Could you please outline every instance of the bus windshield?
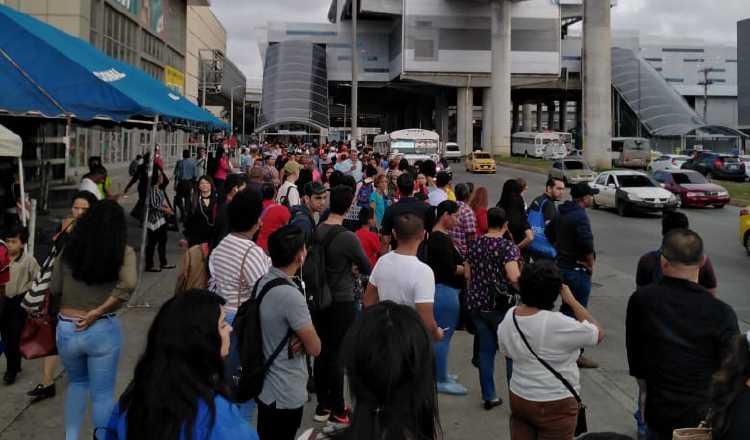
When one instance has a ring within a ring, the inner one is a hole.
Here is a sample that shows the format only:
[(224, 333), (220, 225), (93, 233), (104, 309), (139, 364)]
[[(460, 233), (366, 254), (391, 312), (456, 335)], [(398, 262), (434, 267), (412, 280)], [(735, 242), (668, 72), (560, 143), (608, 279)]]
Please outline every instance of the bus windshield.
[(424, 153), (433, 152), (433, 153), (437, 151), (437, 142), (433, 140), (425, 139), (410, 140), (408, 139), (393, 139), (391, 143), (391, 149), (396, 150), (402, 151), (409, 150), (416, 150), (416, 152)]

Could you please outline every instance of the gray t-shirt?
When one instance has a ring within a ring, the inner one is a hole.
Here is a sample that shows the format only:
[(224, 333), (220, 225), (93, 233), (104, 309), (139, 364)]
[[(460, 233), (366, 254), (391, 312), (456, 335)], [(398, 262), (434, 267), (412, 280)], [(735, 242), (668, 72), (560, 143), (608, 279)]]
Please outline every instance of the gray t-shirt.
[[(326, 251), (326, 273), (329, 286), (334, 302), (343, 302), (354, 301), (354, 276), (351, 268), (356, 265), (361, 275), (369, 275), (372, 269), (368, 258), (365, 253), (357, 236), (349, 230), (338, 233)], [(320, 224), (317, 231), (324, 238), (334, 225)]]
[[(289, 285), (281, 285), (270, 290), (263, 299), (260, 309), (260, 317), (263, 340), (263, 348), (266, 359), (270, 357), (286, 335), (290, 328), (295, 331), (313, 324), (305, 297), (298, 289)], [(276, 402), (276, 409), (294, 409), (302, 407), (307, 401), (306, 385), (308, 380), (308, 376), (304, 353), (297, 353), (290, 358), (288, 347), (284, 347), (269, 369), (264, 381), (264, 387), (258, 398), (265, 404), (270, 405)], [(258, 293), (267, 282), (276, 278), (288, 278), (287, 274), (276, 268), (272, 267), (267, 274), (263, 276), (259, 282)]]

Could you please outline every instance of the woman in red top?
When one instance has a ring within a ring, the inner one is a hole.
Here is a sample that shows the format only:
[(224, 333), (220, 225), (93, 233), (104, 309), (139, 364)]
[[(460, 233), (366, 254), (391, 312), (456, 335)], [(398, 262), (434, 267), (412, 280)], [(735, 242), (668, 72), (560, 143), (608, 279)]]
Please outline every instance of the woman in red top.
[(478, 187), (473, 193), (469, 201), (469, 205), (472, 209), (474, 211), (477, 222), (477, 236), (484, 235), (488, 230), (487, 216), (488, 206), (488, 190), (484, 187)]
[(233, 172), (233, 167), (229, 159), (225, 154), (223, 147), (218, 147), (215, 154), (216, 165), (216, 169), (214, 173), (213, 178), (216, 189), (220, 196), (220, 199), (223, 203), (225, 195), (225, 186), (228, 173)]
[(261, 188), (263, 200), (263, 210), (260, 216), (261, 226), (257, 236), (256, 243), (268, 253), (268, 240), (271, 234), (283, 226), (289, 223), (291, 215), (290, 211), (286, 206), (279, 204), (274, 201), (276, 193), (274, 185), (270, 183), (264, 183)]
[(379, 237), (376, 233), (371, 231), (371, 227), (375, 226), (374, 213), (372, 209), (368, 207), (361, 207), (359, 214), (359, 221), (360, 227), (355, 233), (359, 240), (363, 250), (370, 261), (372, 268), (375, 264), (380, 255), (381, 244)]

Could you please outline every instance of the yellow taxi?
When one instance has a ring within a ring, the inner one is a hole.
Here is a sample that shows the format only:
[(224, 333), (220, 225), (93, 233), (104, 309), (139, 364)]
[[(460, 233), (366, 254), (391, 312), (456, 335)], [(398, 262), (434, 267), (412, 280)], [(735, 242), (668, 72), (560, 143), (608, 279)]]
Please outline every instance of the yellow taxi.
[(748, 255), (750, 256), (750, 207), (748, 207), (740, 210), (739, 235), (739, 237), (744, 246), (746, 250)]
[(465, 163), (467, 172), (477, 172), (496, 173), (496, 165), (495, 161), (489, 153), (481, 151), (473, 151), (467, 158)]

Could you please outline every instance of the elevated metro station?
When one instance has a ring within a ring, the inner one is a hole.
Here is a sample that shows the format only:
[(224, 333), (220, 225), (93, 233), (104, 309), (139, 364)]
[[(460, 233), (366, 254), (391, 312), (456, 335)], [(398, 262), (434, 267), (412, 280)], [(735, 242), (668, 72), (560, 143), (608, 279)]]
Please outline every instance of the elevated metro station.
[[(498, 154), (508, 154), (512, 131), (570, 131), (592, 163), (603, 156), (612, 136), (643, 136), (655, 138), (657, 147), (664, 150), (688, 147), (709, 137), (722, 139), (721, 147), (733, 148), (741, 144), (741, 134), (731, 129), (708, 126), (667, 82), (636, 55), (638, 49), (628, 45), (613, 47), (610, 25), (610, 9), (616, 0), (422, 0), (358, 0), (356, 25), (358, 86), (357, 139), (367, 143), (375, 134), (406, 128), (435, 129), (444, 141), (456, 141), (465, 153), (476, 147)], [(330, 140), (349, 139), (352, 113), (352, 55), (353, 27), (352, 0), (332, 0), (327, 23), (291, 23), (271, 22), (257, 32), (265, 68), (259, 133), (304, 126)], [(583, 21), (583, 36), (571, 36), (570, 26)]]

